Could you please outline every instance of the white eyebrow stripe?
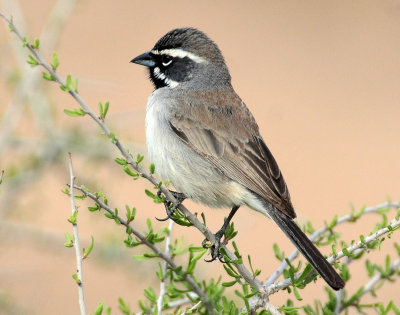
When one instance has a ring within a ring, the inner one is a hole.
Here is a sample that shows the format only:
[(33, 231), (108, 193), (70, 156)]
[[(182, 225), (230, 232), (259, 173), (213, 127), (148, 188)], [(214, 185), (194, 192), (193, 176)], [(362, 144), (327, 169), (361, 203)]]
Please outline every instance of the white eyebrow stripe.
[(187, 57), (197, 63), (205, 63), (206, 61), (207, 60), (202, 57), (198, 56), (197, 55), (179, 48), (174, 48), (170, 49), (165, 49), (160, 51), (158, 50), (152, 50), (151, 52), (156, 55), (161, 55), (163, 54), (168, 55), (172, 57), (176, 57), (183, 58)]

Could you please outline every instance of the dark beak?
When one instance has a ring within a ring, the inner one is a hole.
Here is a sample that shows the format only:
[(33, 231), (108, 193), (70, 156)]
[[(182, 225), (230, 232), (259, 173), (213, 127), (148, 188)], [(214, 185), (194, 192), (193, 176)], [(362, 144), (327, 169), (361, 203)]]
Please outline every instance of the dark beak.
[(150, 51), (148, 51), (136, 57), (130, 61), (130, 62), (134, 63), (148, 67), (154, 67), (156, 63), (155, 62), (151, 54), (150, 55)]

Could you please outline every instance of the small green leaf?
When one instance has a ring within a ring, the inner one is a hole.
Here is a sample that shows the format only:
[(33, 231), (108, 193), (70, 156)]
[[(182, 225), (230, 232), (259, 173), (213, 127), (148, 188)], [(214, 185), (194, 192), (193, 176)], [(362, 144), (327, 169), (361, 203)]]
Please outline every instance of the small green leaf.
[(143, 155), (138, 154), (137, 156), (136, 163), (138, 164), (143, 161), (144, 157)]
[(302, 298), (299, 293), (297, 287), (293, 286), (293, 292), (295, 296), (298, 301), (302, 301)]
[(153, 174), (154, 174), (155, 171), (155, 167), (154, 163), (151, 163), (149, 169), (150, 169), (150, 173)]
[(114, 161), (119, 164), (122, 165), (126, 165), (129, 163), (123, 158), (115, 158)]
[(104, 306), (104, 303), (103, 302), (99, 302), (99, 303), (95, 311), (94, 315), (102, 315), (103, 310)]
[(76, 108), (73, 110), (64, 109), (64, 113), (72, 117), (76, 117), (83, 116), (87, 113), (81, 108)]
[(281, 261), (285, 258), (285, 256), (283, 252), (281, 252), (277, 244), (275, 242), (273, 245), (273, 250), (276, 258)]
[(74, 240), (73, 236), (66, 232), (65, 235), (64, 233), (67, 242), (64, 243), (64, 246), (67, 247), (73, 247), (74, 245)]
[(327, 229), (331, 230), (333, 228), (336, 226), (338, 218), (338, 215), (335, 215), (333, 219), (329, 224), (327, 227)]
[(156, 195), (152, 193), (152, 192), (147, 189), (145, 189), (145, 194), (151, 198), (154, 199), (156, 198)]
[(109, 106), (109, 101), (106, 101), (104, 107), (103, 118), (105, 118), (108, 112)]
[(78, 211), (75, 210), (73, 214), (67, 219), (68, 221), (69, 222), (74, 225), (77, 223), (77, 217)]
[(343, 254), (348, 257), (354, 257), (355, 255), (349, 252), (347, 248), (345, 246), (342, 250)]
[(40, 40), (37, 38), (35, 38), (34, 43), (31, 45), (33, 49), (39, 49), (40, 45)]
[(53, 70), (56, 70), (60, 64), (59, 59), (58, 61), (58, 56), (56, 52), (53, 52), (52, 58), (52, 62), (49, 64), (51, 65)]
[(43, 77), (45, 80), (52, 81), (56, 81), (56, 79), (50, 74), (46, 72), (42, 72)]
[(28, 57), (27, 63), (34, 67), (35, 65), (36, 67), (39, 63), (33, 56), (29, 54)]
[(232, 280), (234, 281), (227, 282), (223, 282), (222, 285), (224, 287), (230, 287), (237, 283), (237, 280)]
[(78, 276), (77, 274), (73, 274), (72, 277), (76, 282), (78, 285), (81, 285), (81, 281)]
[(92, 235), (91, 238), (91, 243), (86, 251), (84, 247), (83, 250), (83, 255), (82, 259), (83, 259), (87, 258), (93, 249), (94, 245), (94, 239)]
[(114, 215), (111, 214), (107, 212), (103, 215), (106, 215), (104, 216), (110, 219), (114, 219), (115, 218)]

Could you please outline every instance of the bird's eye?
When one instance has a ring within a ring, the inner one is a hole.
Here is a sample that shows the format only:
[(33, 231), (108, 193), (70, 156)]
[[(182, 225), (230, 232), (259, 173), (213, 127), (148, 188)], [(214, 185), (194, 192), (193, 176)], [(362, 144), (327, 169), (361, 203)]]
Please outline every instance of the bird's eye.
[(173, 59), (173, 57), (169, 55), (162, 55), (161, 57), (161, 61), (163, 65), (164, 66), (166, 67), (167, 65), (168, 67), (169, 63), (170, 65)]

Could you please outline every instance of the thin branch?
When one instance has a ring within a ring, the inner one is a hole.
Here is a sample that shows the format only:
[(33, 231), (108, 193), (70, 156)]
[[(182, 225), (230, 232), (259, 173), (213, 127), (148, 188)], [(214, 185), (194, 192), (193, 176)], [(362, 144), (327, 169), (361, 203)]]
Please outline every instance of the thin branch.
[[(385, 278), (382, 273), (379, 273), (372, 278), (370, 280), (364, 287), (362, 292), (359, 296), (359, 298), (360, 298), (364, 295), (369, 292), (371, 292), (374, 290), (381, 280), (384, 280)], [(399, 269), (400, 265), (400, 258), (398, 258), (398, 259), (391, 263), (389, 269), (389, 271), (393, 273), (397, 271)]]
[[(80, 243), (77, 222), (72, 223), (73, 228), (74, 240), (74, 245), (76, 258), (77, 270), (77, 275), (78, 279), (76, 281), (78, 285), (79, 304), (80, 308), (81, 315), (86, 315), (86, 308), (84, 298), (83, 278), (82, 267), (82, 260)], [(71, 153), (69, 153), (69, 161), (70, 183), (70, 199), (72, 214), (76, 219), (77, 211), (78, 211), (75, 204), (74, 191), (74, 184), (75, 178), (73, 168)]]
[[(152, 174), (141, 167), (135, 162), (130, 154), (110, 130), (104, 122), (86, 103), (82, 98), (79, 93), (73, 90), (69, 90), (69, 93), (81, 107), (100, 127), (107, 136), (112, 139), (112, 140), (128, 163), (134, 169), (144, 178), (151, 182), (155, 186), (159, 185), (159, 180), (152, 176)], [(178, 208), (187, 218), (210, 242), (214, 243), (215, 239), (214, 234), (198, 220), (196, 216), (189, 211), (182, 203)], [(26, 46), (38, 62), (40, 66), (44, 67), (48, 73), (52, 75), (57, 83), (66, 86), (66, 83), (58, 74), (41, 56), (38, 51), (28, 44)], [(260, 291), (262, 286), (260, 281), (254, 278), (251, 272), (242, 264), (235, 264), (236, 267), (239, 273), (253, 288)], [(160, 189), (164, 194), (175, 206), (179, 203), (165, 185), (161, 185)], [(19, 39), (23, 42), (23, 37), (12, 22), (1, 14), (0, 17), (4, 19), (10, 26)], [(229, 250), (223, 245), (228, 257), (233, 260), (239, 259)]]
[[(74, 184), (74, 188), (80, 191), (97, 203), (100, 207), (106, 211), (114, 216), (123, 226), (127, 227), (129, 232), (137, 237), (142, 243), (153, 251), (157, 256), (163, 260), (173, 269), (175, 269), (179, 267), (171, 257), (156, 246), (148, 241), (145, 235), (140, 232), (134, 227), (129, 222), (118, 215), (116, 215), (112, 208), (107, 205), (100, 199), (82, 187), (75, 185)], [(214, 314), (214, 310), (210, 300), (209, 299), (206, 294), (198, 285), (191, 276), (182, 269), (182, 276), (192, 289), (200, 298), (204, 303), (207, 309), (210, 314)]]
[[(369, 213), (376, 213), (383, 209), (388, 208), (400, 208), (400, 202), (385, 202), (385, 203), (371, 207), (368, 207), (363, 210), (363, 215)], [(275, 282), (278, 278), (288, 266), (285, 258), (279, 267), (268, 279), (263, 286), (268, 286)], [(320, 237), (323, 234), (329, 230), (326, 226), (316, 231), (310, 236), (310, 241), (314, 241)], [(337, 219), (336, 226), (345, 222), (354, 220), (354, 214), (347, 214)], [(291, 262), (297, 257), (299, 253), (296, 248), (287, 259)]]
[(4, 170), (2, 170), (0, 174), (0, 186), (2, 184), (4, 176)]
[[(364, 238), (364, 242), (359, 241), (350, 246), (345, 249), (351, 254), (358, 255), (362, 251), (366, 250), (367, 245), (373, 242), (378, 241), (381, 237), (390, 232), (391, 229), (394, 229), (400, 226), (400, 219), (393, 219), (389, 224), (391, 228), (387, 227), (381, 229), (369, 236)], [(292, 284), (292, 279), (288, 278), (284, 280), (270, 285), (265, 287), (265, 292), (266, 290), (268, 296), (288, 287)], [(336, 254), (326, 259), (331, 264), (346, 256), (342, 250)], [(295, 279), (297, 279), (299, 275), (295, 275)]]
[(200, 305), (202, 301), (201, 300), (198, 302), (190, 308), (182, 313), (182, 315), (188, 314), (186, 313), (194, 310)]
[[(336, 293), (336, 302), (335, 311), (335, 315), (338, 315), (340, 313), (341, 307), (342, 298), (344, 293), (344, 290), (338, 290)], [(347, 267), (351, 259), (351, 257), (345, 257), (343, 264), (344, 265)]]
[[(162, 272), (162, 278), (160, 284), (160, 291), (159, 296), (157, 301), (157, 305), (158, 315), (162, 315), (163, 301), (163, 297), (166, 292), (165, 276), (167, 272), (168, 263), (165, 260), (163, 265)], [(170, 243), (173, 225), (174, 225), (174, 221), (170, 219), (168, 229), (168, 234), (166, 238), (165, 249), (165, 254), (169, 256), (170, 254)]]
[(272, 314), (273, 315), (281, 315), (281, 312), (274, 306), (270, 303), (268, 302), (269, 303), (265, 303), (264, 308), (266, 310)]

